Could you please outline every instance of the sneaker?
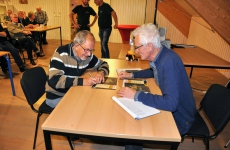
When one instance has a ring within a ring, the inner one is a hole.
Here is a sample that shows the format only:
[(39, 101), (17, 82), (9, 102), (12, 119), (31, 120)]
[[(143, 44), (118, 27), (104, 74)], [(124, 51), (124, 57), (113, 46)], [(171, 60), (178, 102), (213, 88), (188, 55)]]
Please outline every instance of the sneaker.
[(20, 66), (19, 68), (21, 73), (22, 72), (23, 72), (28, 69), (28, 68), (23, 65), (24, 66)]
[(30, 63), (33, 65), (37, 65), (36, 64), (33, 59), (31, 61), (30, 59)]

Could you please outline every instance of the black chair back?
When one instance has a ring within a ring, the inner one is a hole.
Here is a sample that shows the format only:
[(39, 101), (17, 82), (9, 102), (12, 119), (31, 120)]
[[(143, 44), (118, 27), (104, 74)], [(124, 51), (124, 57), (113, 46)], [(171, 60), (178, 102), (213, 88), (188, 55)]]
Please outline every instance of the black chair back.
[(37, 110), (33, 107), (34, 103), (36, 103), (42, 96), (45, 92), (45, 85), (47, 80), (47, 76), (46, 73), (42, 67), (37, 67), (26, 70), (24, 73), (23, 73), (20, 81), (22, 89), (24, 93), (27, 100), (27, 101), (33, 110), (37, 112)]
[(230, 116), (230, 94), (229, 89), (228, 89), (225, 87), (217, 84), (213, 84), (208, 90), (201, 102), (201, 106), (212, 124), (216, 131), (216, 134), (219, 134), (227, 124), (229, 122)]

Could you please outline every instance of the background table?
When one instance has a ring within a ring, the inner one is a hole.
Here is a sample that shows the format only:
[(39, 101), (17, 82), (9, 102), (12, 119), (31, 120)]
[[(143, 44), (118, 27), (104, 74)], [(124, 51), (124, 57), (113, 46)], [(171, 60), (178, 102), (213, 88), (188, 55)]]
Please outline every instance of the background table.
[(185, 67), (191, 67), (190, 76), (191, 79), (193, 69), (194, 67), (201, 68), (207, 68), (224, 69), (230, 69), (230, 62), (227, 61), (205, 50), (197, 46), (194, 48), (174, 48), (173, 51), (177, 53), (179, 55), (182, 60)]
[(60, 30), (60, 43), (62, 46), (62, 37), (61, 26), (43, 26), (45, 27), (41, 27), (33, 28), (34, 29), (27, 28), (25, 29), (26, 31), (37, 32), (39, 33), (39, 43), (40, 51), (43, 55), (44, 54), (42, 46), (42, 34), (41, 33), (45, 31), (57, 29), (59, 28)]
[(139, 28), (139, 25), (118, 25), (118, 29), (121, 35), (123, 43), (128, 43), (130, 39), (130, 35), (131, 31), (135, 30), (138, 26)]
[[(191, 67), (190, 76), (191, 79), (193, 70), (194, 67), (201, 68), (206, 68), (225, 69), (230, 69), (230, 62), (227, 61), (205, 50), (197, 46), (194, 48), (188, 48), (190, 47), (182, 48), (177, 48), (171, 49), (179, 55), (182, 60), (185, 67)], [(130, 49), (130, 45), (126, 43), (123, 44), (118, 57), (120, 59), (125, 59), (127, 53)], [(141, 60), (140, 57), (139, 60)]]
[[(175, 147), (181, 142), (181, 138), (171, 112), (162, 111), (158, 114), (140, 120), (136, 120), (132, 117), (115, 102), (112, 100), (112, 96), (116, 96), (116, 90), (93, 89), (89, 86), (73, 86), (66, 94), (51, 114), (42, 125), (42, 127), (44, 134), (46, 149), (52, 150), (50, 134), (66, 135), (75, 135), (79, 137), (94, 138), (100, 138), (107, 140), (141, 143), (155, 143), (175, 145)], [(109, 59), (105, 59), (109, 64), (111, 69), (109, 77), (117, 77), (116, 68), (148, 68), (149, 66), (147, 62), (143, 61), (135, 62), (131, 62), (123, 60)], [(153, 79), (148, 79), (149, 86), (152, 93), (161, 94), (160, 90)], [(121, 88), (123, 80), (118, 80), (117, 90)]]

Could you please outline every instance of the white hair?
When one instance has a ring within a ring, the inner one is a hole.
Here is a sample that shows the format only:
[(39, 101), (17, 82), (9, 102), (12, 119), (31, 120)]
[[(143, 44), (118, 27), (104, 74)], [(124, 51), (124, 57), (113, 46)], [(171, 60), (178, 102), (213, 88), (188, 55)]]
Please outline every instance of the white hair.
[(135, 38), (135, 36), (139, 36), (140, 41), (139, 42), (144, 45), (150, 43), (152, 43), (156, 49), (157, 48), (163, 47), (162, 46), (160, 41), (160, 37), (159, 32), (157, 28), (154, 24), (150, 23), (146, 24), (144, 24), (139, 27), (132, 32), (132, 34)]

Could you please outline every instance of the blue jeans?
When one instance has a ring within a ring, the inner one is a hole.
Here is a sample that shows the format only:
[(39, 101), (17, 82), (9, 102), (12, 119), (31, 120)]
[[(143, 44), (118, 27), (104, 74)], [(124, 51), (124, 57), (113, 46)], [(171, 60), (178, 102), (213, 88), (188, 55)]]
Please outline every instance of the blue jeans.
[(109, 38), (112, 30), (112, 27), (108, 27), (110, 28), (103, 29), (99, 29), (99, 35), (101, 43), (101, 58), (110, 58), (109, 50), (108, 45)]

